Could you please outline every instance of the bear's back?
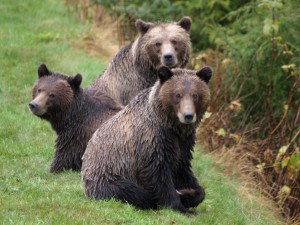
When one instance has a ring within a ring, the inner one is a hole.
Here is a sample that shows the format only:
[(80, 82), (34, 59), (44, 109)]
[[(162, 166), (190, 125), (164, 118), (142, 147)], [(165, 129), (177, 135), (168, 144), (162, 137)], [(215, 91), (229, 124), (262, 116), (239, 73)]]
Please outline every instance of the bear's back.
[(153, 127), (157, 126), (153, 118), (149, 118), (149, 113), (148, 96), (151, 89), (145, 89), (122, 110), (106, 121), (96, 130), (89, 142), (83, 157), (83, 165), (82, 170), (87, 178), (92, 166), (94, 172), (99, 173), (109, 173), (124, 174), (128, 177), (132, 177), (132, 170), (137, 167), (136, 163), (136, 159), (138, 156), (138, 150), (143, 148), (146, 145), (150, 145), (156, 134), (153, 131)]

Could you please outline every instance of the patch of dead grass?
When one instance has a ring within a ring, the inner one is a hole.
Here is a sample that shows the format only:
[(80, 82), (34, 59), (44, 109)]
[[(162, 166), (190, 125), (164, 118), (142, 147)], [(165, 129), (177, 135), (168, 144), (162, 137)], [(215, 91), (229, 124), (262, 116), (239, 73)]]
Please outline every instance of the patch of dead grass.
[(114, 18), (108, 14), (107, 10), (99, 4), (95, 4), (88, 0), (65, 0), (63, 4), (76, 8), (79, 12), (79, 16), (80, 20), (85, 21), (92, 21), (92, 25), (89, 33), (83, 36), (83, 40), (78, 41), (80, 42), (74, 41), (75, 45), (85, 48), (88, 53), (93, 56), (97, 56), (108, 63), (112, 59), (122, 46), (120, 46), (120, 41), (118, 35), (119, 24), (120, 22), (118, 18)]

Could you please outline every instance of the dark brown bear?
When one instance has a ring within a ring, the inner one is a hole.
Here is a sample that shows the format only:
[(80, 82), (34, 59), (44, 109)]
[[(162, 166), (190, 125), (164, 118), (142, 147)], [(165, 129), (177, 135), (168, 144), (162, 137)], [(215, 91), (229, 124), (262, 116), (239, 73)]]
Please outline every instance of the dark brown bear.
[(83, 90), (80, 86), (83, 77), (79, 74), (73, 77), (71, 77), (49, 71), (43, 63), (38, 69), (38, 75), (39, 79), (32, 89), (32, 100), (29, 104), (30, 109), (34, 115), (46, 120), (50, 123), (57, 136), (55, 148), (56, 148), (55, 155), (50, 170), (52, 173), (60, 172), (67, 169), (80, 170), (82, 163), (82, 156), (86, 148), (87, 143), (96, 129), (105, 121), (113, 115), (117, 113), (121, 108), (114, 100), (97, 90), (91, 89)]
[(140, 91), (153, 85), (157, 79), (157, 68), (162, 65), (169, 67), (169, 68), (178, 67), (182, 68), (186, 66), (190, 56), (190, 50), (191, 46), (189, 32), (191, 25), (191, 19), (188, 17), (183, 17), (178, 23), (147, 23), (141, 20), (137, 20), (135, 24), (139, 34), (134, 43), (128, 45), (121, 49), (119, 53), (114, 58), (102, 76), (99, 77), (91, 86), (100, 90), (107, 94), (115, 100), (124, 105), (128, 104), (130, 100), (140, 92)]
[(184, 69), (171, 69), (163, 66), (158, 69), (158, 80), (153, 87), (141, 91), (124, 109), (101, 126), (94, 134), (89, 142), (85, 153), (83, 157), (82, 176), (85, 186), (86, 197), (101, 200), (114, 198), (143, 209), (162, 207), (169, 207), (184, 213), (188, 212), (188, 208), (195, 207), (202, 202), (205, 196), (204, 189), (200, 186), (191, 169), (192, 152), (195, 142), (195, 130), (207, 108), (210, 100), (210, 92), (207, 84), (213, 71), (207, 66), (198, 72)]

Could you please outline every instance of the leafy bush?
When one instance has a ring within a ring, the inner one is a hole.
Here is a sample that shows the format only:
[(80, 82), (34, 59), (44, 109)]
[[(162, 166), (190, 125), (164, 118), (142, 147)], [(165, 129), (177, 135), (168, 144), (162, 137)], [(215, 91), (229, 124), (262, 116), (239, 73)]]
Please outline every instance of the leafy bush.
[[(245, 150), (239, 153), (239, 156), (250, 154), (264, 182), (268, 183), (268, 188), (279, 204), (285, 209), (286, 215), (297, 218), (300, 214), (300, 194), (299, 190), (300, 172), (300, 159), (299, 155), (300, 147), (299, 137), (300, 133), (300, 97), (299, 70), (300, 40), (296, 38), (300, 35), (299, 12), (298, 4), (296, 0), (281, 1), (262, 0), (264, 1), (254, 1), (244, 5), (237, 10), (230, 12), (226, 17), (232, 18), (232, 23), (225, 25), (218, 24), (214, 27), (218, 37), (214, 39), (216, 46), (215, 51), (206, 51), (196, 57), (193, 61), (194, 66), (199, 67), (207, 63), (213, 65), (215, 69), (213, 88), (213, 100), (211, 106), (212, 115), (211, 120), (207, 125), (208, 132), (207, 136), (213, 135), (217, 136), (213, 143), (217, 144), (213, 148), (224, 146), (231, 147), (233, 139), (241, 145), (241, 137), (252, 141), (252, 152)], [(218, 141), (221, 137), (222, 141)]]
[(177, 21), (182, 17), (187, 15), (191, 17), (193, 21), (191, 38), (193, 43), (193, 47), (195, 50), (215, 46), (215, 40), (217, 37), (217, 33), (214, 28), (215, 23), (223, 25), (228, 24), (233, 20), (229, 17), (224, 17), (232, 10), (234, 10), (247, 3), (250, 0), (241, 1), (219, 0), (184, 1), (174, 0), (165, 0), (143, 1), (139, 0), (123, 1), (116, 0), (112, 1), (106, 0), (94, 0), (94, 2), (102, 5), (110, 10), (115, 15), (119, 15), (124, 24), (130, 23), (133, 24), (136, 19), (140, 18), (146, 21)]

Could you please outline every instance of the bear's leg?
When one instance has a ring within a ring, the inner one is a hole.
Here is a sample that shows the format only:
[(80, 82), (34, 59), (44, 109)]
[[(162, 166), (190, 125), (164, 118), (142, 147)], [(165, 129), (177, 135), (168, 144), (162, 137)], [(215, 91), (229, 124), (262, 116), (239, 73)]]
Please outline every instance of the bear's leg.
[(165, 189), (170, 191), (167, 193), (161, 193), (165, 196), (160, 200), (159, 205), (161, 205), (172, 208), (173, 209), (182, 213), (188, 214), (189, 212), (187, 208), (187, 206), (186, 208), (181, 200), (181, 198), (178, 193), (174, 188), (170, 187), (170, 189)]
[(146, 190), (142, 187), (135, 183), (129, 180), (120, 178), (115, 178), (111, 180), (102, 177), (99, 181), (95, 182), (91, 181), (85, 181), (85, 188), (87, 197), (92, 198), (99, 200), (105, 200), (114, 199), (119, 200), (122, 202), (126, 202), (138, 208), (143, 209), (156, 209), (157, 205), (151, 194)]
[(174, 177), (174, 182), (176, 190), (180, 197), (182, 204), (187, 208), (196, 207), (204, 200), (205, 196), (205, 191), (201, 185), (200, 186), (198, 182), (190, 168), (186, 168), (182, 167), (183, 168), (179, 169)]
[(176, 191), (173, 181), (172, 177), (172, 173), (167, 163), (163, 163), (156, 165), (155, 169), (151, 163), (149, 168), (145, 167), (139, 174), (139, 178), (145, 187), (149, 187), (151, 192), (157, 201), (159, 206), (168, 207), (174, 210), (178, 211), (182, 213), (189, 213), (186, 207), (182, 203), (179, 195)]
[(72, 151), (72, 149), (67, 151), (64, 149), (60, 150), (56, 150), (55, 155), (50, 167), (50, 172), (53, 173), (57, 173), (61, 172), (65, 170), (73, 170), (77, 171), (81, 169), (82, 164), (82, 160), (80, 156), (76, 151)]
[(52, 162), (50, 168), (50, 172), (53, 173), (59, 173), (63, 171), (65, 169), (66, 169), (62, 161), (63, 160), (59, 160), (61, 159), (55, 157)]
[(137, 208), (146, 209), (156, 209), (157, 205), (154, 200), (152, 195), (146, 190), (142, 187), (137, 184), (125, 179), (119, 179), (114, 181), (114, 184), (116, 188), (117, 198), (124, 202), (127, 202), (137, 207)]
[(194, 188), (185, 189), (181, 189), (177, 190), (177, 192), (180, 196), (181, 201), (183, 205), (187, 208), (196, 207), (203, 201), (205, 197), (205, 193), (204, 189), (200, 186), (198, 188), (192, 189)]
[(182, 204), (187, 208), (196, 207), (204, 200), (205, 196), (205, 192), (202, 186), (198, 182), (191, 169), (192, 152), (195, 141), (195, 134), (186, 137), (182, 137), (179, 141), (179, 143), (181, 154), (181, 160), (176, 170), (173, 174), (173, 181), (178, 194), (179, 193)]

